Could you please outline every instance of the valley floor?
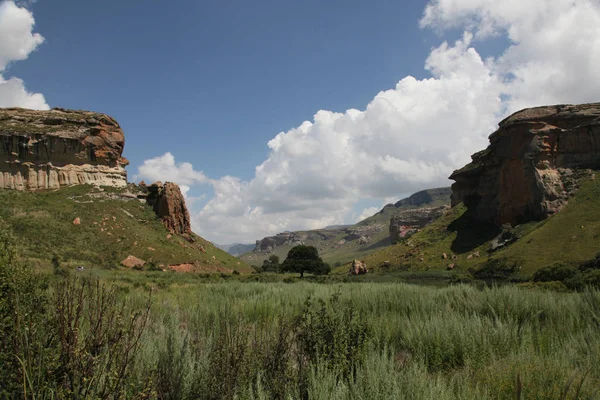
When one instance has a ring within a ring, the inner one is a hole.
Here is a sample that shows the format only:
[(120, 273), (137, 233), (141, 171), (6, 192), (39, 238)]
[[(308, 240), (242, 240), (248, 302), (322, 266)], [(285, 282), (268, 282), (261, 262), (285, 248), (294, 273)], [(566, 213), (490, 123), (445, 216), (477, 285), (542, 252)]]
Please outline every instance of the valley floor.
[[(90, 398), (101, 397), (94, 390), (112, 379), (111, 373), (120, 374), (119, 395), (127, 398), (216, 399), (268, 399), (272, 398), (345, 399), (556, 399), (597, 398), (600, 379), (600, 291), (591, 289), (574, 293), (558, 293), (507, 286), (480, 289), (466, 285), (439, 288), (401, 283), (352, 283), (322, 284), (303, 281), (292, 283), (263, 283), (222, 280), (215, 275), (212, 282), (189, 277), (170, 282), (161, 279), (166, 273), (125, 274), (107, 272), (100, 277), (106, 288), (115, 287), (113, 294), (124, 308), (121, 317), (142, 316), (149, 297), (151, 302), (147, 320), (129, 364), (122, 370), (112, 369), (103, 360), (113, 351), (123, 351), (130, 342), (126, 341), (113, 348), (108, 344), (92, 352), (83, 340), (75, 344), (74, 354), (94, 354), (98, 361), (87, 368), (72, 368), (70, 380), (54, 372), (32, 383), (40, 397), (78, 390)], [(48, 315), (64, 315), (56, 306), (60, 287), (69, 281), (74, 294), (85, 280), (81, 276), (50, 285)], [(99, 292), (94, 288), (78, 300), (75, 295), (68, 298), (92, 316), (97, 315)], [(28, 371), (37, 371), (45, 359), (48, 363), (46, 371), (61, 371), (61, 357), (36, 358)], [(74, 325), (82, 339), (98, 334), (84, 318)], [(66, 350), (57, 342), (44, 351), (63, 355)], [(56, 322), (51, 322), (49, 330), (58, 332)], [(108, 306), (104, 311), (108, 318), (112, 309)]]

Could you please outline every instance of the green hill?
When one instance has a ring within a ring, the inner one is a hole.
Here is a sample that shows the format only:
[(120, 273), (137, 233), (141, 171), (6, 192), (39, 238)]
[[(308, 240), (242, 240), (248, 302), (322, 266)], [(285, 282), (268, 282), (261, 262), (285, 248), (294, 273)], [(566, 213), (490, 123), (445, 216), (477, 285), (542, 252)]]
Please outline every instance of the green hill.
[[(50, 265), (52, 259), (56, 254), (64, 266), (115, 267), (130, 254), (147, 262), (144, 268), (152, 267), (167, 269), (169, 265), (188, 264), (186, 268), (198, 272), (233, 272), (248, 273), (252, 270), (246, 263), (228, 254), (197, 235), (192, 234), (190, 240), (178, 235), (171, 235), (158, 218), (151, 207), (130, 194), (127, 188), (122, 189), (108, 188), (98, 189), (86, 184), (52, 191), (26, 192), (11, 190), (0, 190), (0, 217), (11, 225), (18, 238), (22, 256), (42, 267)], [(76, 217), (80, 223), (74, 224)]]
[[(373, 253), (365, 258), (368, 265), (379, 271), (390, 269), (435, 270), (444, 270), (453, 263), (457, 272), (480, 268), (491, 261), (497, 261), (517, 265), (519, 275), (528, 276), (538, 269), (559, 262), (575, 266), (594, 257), (600, 250), (600, 179), (588, 179), (582, 183), (581, 187), (560, 212), (543, 221), (526, 223), (509, 229), (504, 227), (505, 237), (512, 237), (517, 240), (492, 252), (492, 240), (502, 233), (503, 229), (492, 225), (487, 225), (475, 222), (464, 214), (466, 209), (462, 203), (456, 206), (447, 214), (429, 225), (406, 241)], [(382, 267), (387, 263), (391, 267)]]
[(354, 225), (336, 227), (334, 226), (316, 230), (287, 232), (281, 233), (275, 236), (263, 238), (257, 245), (260, 251), (255, 250), (243, 254), (240, 258), (252, 265), (262, 265), (263, 261), (273, 254), (278, 256), (281, 260), (285, 259), (289, 250), (296, 245), (303, 244), (316, 247), (324, 261), (335, 265), (348, 262), (355, 258), (362, 258), (378, 250), (391, 245), (389, 230), (390, 219), (401, 211), (425, 207), (435, 207), (450, 204), (451, 188), (437, 188), (418, 192), (393, 204), (388, 204), (376, 214), (361, 221)]

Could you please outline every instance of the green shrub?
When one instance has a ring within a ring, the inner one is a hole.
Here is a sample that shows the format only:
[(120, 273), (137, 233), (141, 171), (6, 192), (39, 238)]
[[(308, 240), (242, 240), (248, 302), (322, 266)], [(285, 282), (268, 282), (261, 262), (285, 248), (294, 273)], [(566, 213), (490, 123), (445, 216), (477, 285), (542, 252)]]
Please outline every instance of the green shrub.
[(503, 280), (508, 279), (509, 276), (518, 270), (518, 267), (516, 263), (500, 258), (502, 259), (496, 259), (490, 260), (484, 265), (478, 269), (470, 270), (470, 272), (475, 278), (485, 280)]
[(563, 264), (557, 263), (539, 270), (535, 272), (532, 278), (533, 282), (561, 282), (570, 289), (575, 290), (581, 289), (584, 285), (580, 271), (577, 269)]
[(330, 297), (329, 302), (319, 299), (315, 305), (310, 297), (306, 301), (301, 313), (296, 319), (296, 325), (295, 330), (298, 336), (298, 343), (300, 351), (298, 363), (302, 367), (307, 368), (306, 362), (317, 363), (323, 363), (332, 371), (344, 378), (348, 378), (364, 360), (367, 345), (369, 341), (370, 328), (363, 313), (359, 313), (351, 304), (342, 304), (340, 300), (340, 293), (336, 292)]

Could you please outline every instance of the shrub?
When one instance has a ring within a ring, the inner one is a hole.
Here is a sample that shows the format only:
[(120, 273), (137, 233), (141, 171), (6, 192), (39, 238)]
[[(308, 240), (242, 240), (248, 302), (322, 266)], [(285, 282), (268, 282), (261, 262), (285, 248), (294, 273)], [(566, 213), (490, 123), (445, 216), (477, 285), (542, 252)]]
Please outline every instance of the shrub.
[(539, 270), (535, 272), (532, 278), (533, 282), (562, 282), (567, 288), (575, 290), (580, 289), (584, 286), (580, 271), (577, 269), (563, 264), (557, 263)]
[(323, 363), (332, 371), (344, 378), (350, 378), (357, 367), (361, 365), (364, 360), (367, 345), (369, 341), (370, 328), (364, 315), (356, 311), (350, 304), (342, 305), (340, 301), (340, 293), (338, 292), (332, 295), (328, 303), (321, 299), (314, 305), (310, 296), (306, 301), (300, 314), (296, 319), (296, 330), (298, 338), (299, 354), (298, 362), (301, 368), (306, 367), (306, 362), (317, 363)]
[(487, 261), (487, 263), (478, 269), (474, 270), (470, 270), (471, 274), (477, 279), (490, 280), (501, 280), (506, 279), (512, 274), (518, 270), (517, 264), (513, 262), (512, 263), (505, 259), (495, 259)]
[(10, 227), (0, 219), (0, 389), (0, 398), (13, 398), (22, 397), (21, 392), (24, 378), (27, 368), (22, 364), (31, 361), (37, 361), (35, 355), (42, 343), (41, 337), (45, 335), (46, 292), (47, 283), (44, 278), (36, 274), (28, 267), (17, 261), (16, 242)]

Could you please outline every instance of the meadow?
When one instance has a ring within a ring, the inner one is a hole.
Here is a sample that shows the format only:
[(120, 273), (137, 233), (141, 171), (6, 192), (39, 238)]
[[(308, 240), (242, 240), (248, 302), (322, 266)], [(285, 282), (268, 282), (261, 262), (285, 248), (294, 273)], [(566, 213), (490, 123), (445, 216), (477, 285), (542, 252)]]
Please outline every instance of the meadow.
[(424, 285), (378, 282), (322, 284), (305, 280), (263, 283), (211, 276), (205, 279), (162, 272), (140, 274), (102, 271), (99, 275), (52, 277), (48, 287), (38, 288), (45, 307), (38, 322), (32, 316), (20, 333), (19, 363), (14, 375), (20, 397), (33, 398), (287, 399), (575, 399), (600, 398), (600, 291), (592, 289), (568, 293), (518, 288), (510, 285), (480, 289), (465, 284), (442, 288)]

